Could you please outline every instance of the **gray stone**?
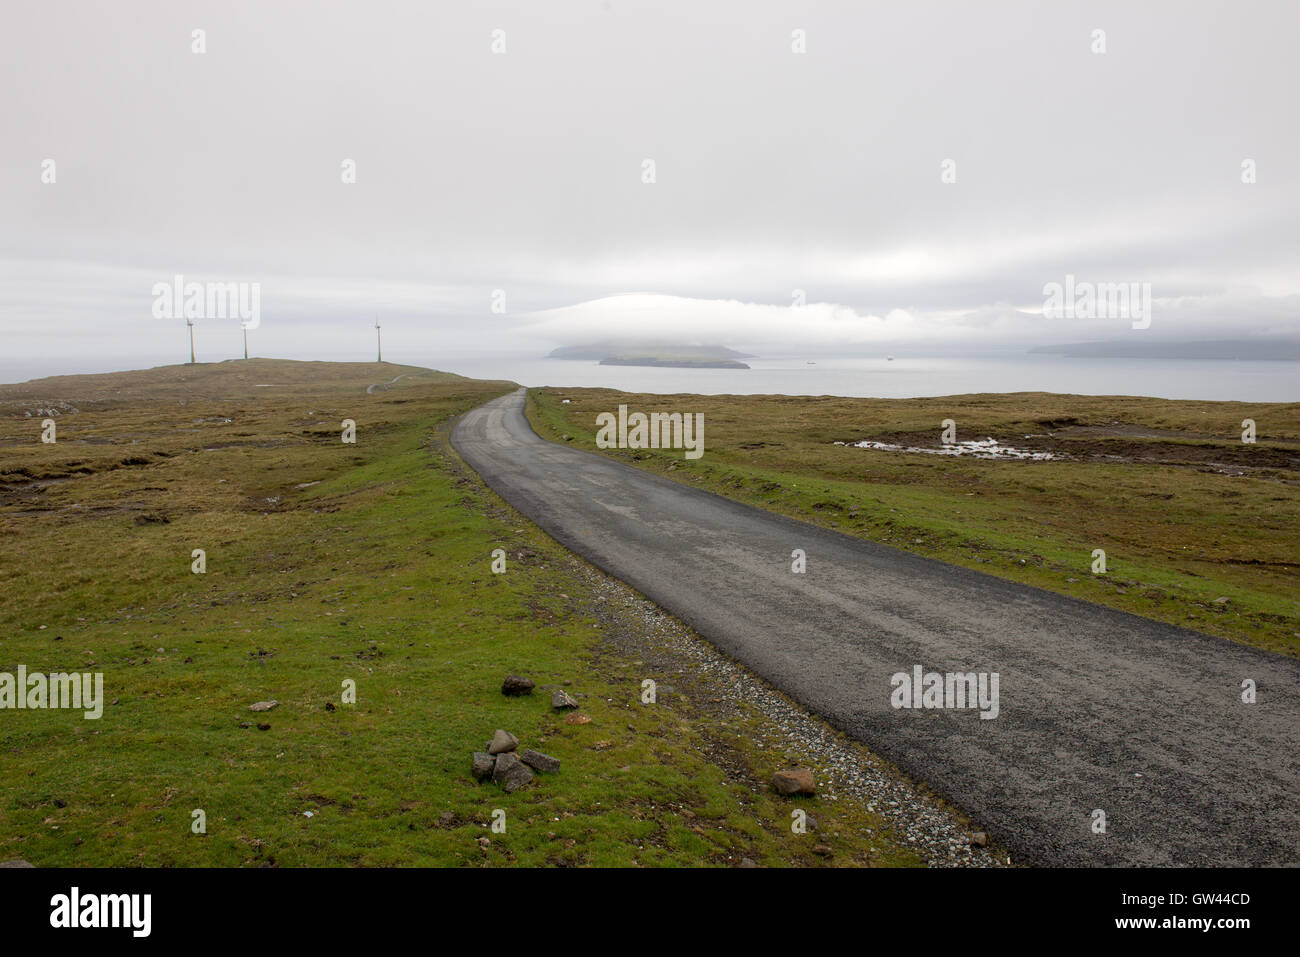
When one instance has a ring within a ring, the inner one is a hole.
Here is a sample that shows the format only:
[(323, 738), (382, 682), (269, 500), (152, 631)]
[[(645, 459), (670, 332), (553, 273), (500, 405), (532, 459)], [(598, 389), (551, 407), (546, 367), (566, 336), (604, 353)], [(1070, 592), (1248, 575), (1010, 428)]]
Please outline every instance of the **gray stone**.
[(274, 700), (256, 702), (248, 707), (251, 712), (266, 712), (271, 710), (278, 705), (278, 701)]
[(488, 755), (497, 755), (507, 752), (514, 751), (518, 745), (518, 739), (512, 734), (503, 730), (498, 729), (495, 733), (487, 748)]
[(22, 859), (9, 859), (11, 860), (0, 861), (0, 869), (21, 869), (34, 868), (34, 865)]
[(503, 786), (506, 793), (511, 793), (523, 786), (531, 783), (534, 779), (534, 773), (527, 767), (521, 763), (517, 767), (512, 770), (503, 781)]
[(508, 794), (533, 780), (533, 772), (512, 752), (506, 752), (497, 755), (492, 778), (494, 782), (501, 784)]
[(517, 765), (521, 764), (518, 754), (513, 752), (505, 752), (494, 756), (494, 767), (492, 775), (493, 781), (499, 783), (503, 780), (504, 776), (508, 773)]
[(547, 773), (554, 773), (560, 770), (560, 760), (532, 749), (524, 749), (519, 755), (522, 762), (537, 771)]
[(563, 689), (555, 691), (552, 697), (552, 707), (557, 710), (577, 708), (579, 705), (575, 699), (565, 691)]
[(472, 775), (477, 780), (483, 780), (491, 776), (495, 765), (495, 757), (485, 752), (474, 752), (472, 762)]
[(509, 696), (517, 696), (531, 693), (536, 684), (530, 679), (513, 675), (507, 677), (504, 681), (501, 689), (503, 694)]

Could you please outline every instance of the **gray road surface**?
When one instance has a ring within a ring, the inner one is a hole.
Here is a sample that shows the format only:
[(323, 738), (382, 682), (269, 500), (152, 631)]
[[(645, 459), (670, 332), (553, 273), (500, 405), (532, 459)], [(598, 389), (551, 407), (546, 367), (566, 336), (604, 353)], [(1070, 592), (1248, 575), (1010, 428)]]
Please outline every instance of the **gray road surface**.
[[(451, 432), (453, 445), (494, 490), (562, 544), (632, 586), (793, 698), (952, 799), (1010, 849), (1016, 861), (1045, 865), (1284, 865), (1299, 861), (1300, 662), (853, 538), (756, 509), (536, 436), (523, 415), (523, 389), (464, 415)], [(928, 671), (999, 673), (999, 717), (981, 720), (978, 709), (895, 709), (891, 676), (917, 665)], [(1249, 677), (1258, 685), (1258, 703), (1243, 704), (1240, 684)], [(807, 573), (791, 573), (791, 552), (806, 551)], [(1106, 833), (1092, 831), (1097, 808), (1106, 813)]]

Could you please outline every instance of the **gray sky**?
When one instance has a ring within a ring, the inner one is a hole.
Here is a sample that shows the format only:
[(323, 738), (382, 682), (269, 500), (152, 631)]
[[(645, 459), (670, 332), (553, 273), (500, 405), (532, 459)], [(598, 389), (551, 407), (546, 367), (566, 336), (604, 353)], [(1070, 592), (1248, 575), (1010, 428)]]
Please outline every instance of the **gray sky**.
[[(0, 42), (0, 332), (9, 363), (155, 355), (184, 338), (183, 320), (153, 318), (153, 283), (186, 280), (260, 282), (262, 324), (252, 334), (261, 354), (302, 355), (369, 349), (376, 311), (393, 354), (472, 346), (546, 351), (561, 342), (657, 332), (767, 351), (796, 347), (873, 351), (895, 342), (1008, 347), (1133, 335), (1180, 338), (1300, 334), (1300, 125), (1295, 122), (1300, 4), (1292, 2), (738, 2), (591, 0), (539, 3), (73, 2), (10, 5)], [(1128, 321), (1043, 318), (1043, 286), (1072, 274), (1084, 282), (1150, 282), (1155, 302), (1150, 329), (1132, 330)], [(238, 324), (211, 318), (201, 332), (237, 348)], [(206, 30), (206, 53), (192, 53), (192, 30)], [(344, 159), (356, 161), (356, 183), (340, 182)], [(941, 163), (955, 161), (956, 183), (941, 183)], [(1245, 159), (1255, 161), (1257, 183), (1241, 182)], [(56, 182), (41, 182), (44, 160), (55, 160)], [(793, 31), (804, 30), (806, 53), (792, 53)], [(505, 291), (505, 314), (490, 311), (496, 289)], [(493, 30), (504, 30), (505, 53), (492, 53)], [(655, 161), (655, 183), (642, 182), (645, 159)], [(1093, 53), (1096, 29), (1104, 30), (1106, 53)], [(809, 305), (790, 309), (799, 288)]]

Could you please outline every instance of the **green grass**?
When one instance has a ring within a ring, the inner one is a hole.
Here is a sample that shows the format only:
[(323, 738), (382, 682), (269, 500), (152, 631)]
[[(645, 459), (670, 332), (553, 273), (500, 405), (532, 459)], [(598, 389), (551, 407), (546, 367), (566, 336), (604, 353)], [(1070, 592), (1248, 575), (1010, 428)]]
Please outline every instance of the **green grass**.
[[(1130, 397), (1090, 397), (1031, 393), (900, 400), (758, 396), (637, 395), (597, 389), (551, 389), (530, 391), (529, 416), (540, 433), (556, 440), (567, 434), (573, 444), (731, 498), (850, 534), (1142, 615), (1286, 654), (1300, 655), (1300, 605), (1297, 601), (1296, 529), (1300, 527), (1300, 405), (1170, 401)], [(622, 404), (632, 411), (691, 411), (705, 414), (705, 455), (692, 462), (678, 450), (596, 450), (595, 416)], [(835, 446), (863, 439), (925, 447), (938, 446), (942, 419), (956, 420), (959, 440), (995, 436), (1017, 447), (1034, 446), (1070, 454), (1062, 461), (989, 461)], [(1253, 446), (1240, 443), (1241, 421), (1254, 417), (1260, 437)], [(1106, 550), (1107, 574), (1091, 574), (1093, 549)]]
[[(514, 387), (406, 367), (253, 361), (68, 378), (0, 388), (0, 671), (103, 671), (108, 706), (98, 722), (69, 711), (0, 711), (0, 858), (21, 857), (40, 866), (571, 865), (633, 866), (727, 864), (745, 856), (770, 865), (823, 865), (812, 844), (832, 844), (837, 864), (916, 864), (859, 801), (800, 799), (824, 822), (817, 837), (789, 834), (790, 806), (763, 786), (783, 756), (747, 743), (761, 718), (750, 713), (722, 729), (686, 698), (641, 706), (637, 665), (610, 647), (591, 614), (591, 587), (575, 560), (488, 492), (439, 437), (452, 417)], [(563, 770), (513, 794), (471, 779), (470, 757), (498, 727), (561, 760)], [(568, 725), (549, 708), (549, 693), (506, 699), (499, 684), (513, 672), (545, 685), (571, 681), (591, 724)], [(61, 399), (78, 410), (57, 416), (58, 444), (37, 442), (42, 414), (23, 414)], [(500, 546), (510, 554), (507, 574), (490, 574), (490, 552)], [(724, 770), (705, 755), (726, 748), (739, 769)], [(356, 445), (340, 442), (339, 422), (357, 421)], [(281, 704), (268, 714), (250, 714), (248, 704), (273, 697)], [(194, 548), (206, 549), (207, 573), (190, 572)], [(191, 833), (192, 810), (206, 812), (207, 834)], [(495, 809), (506, 811), (506, 834), (488, 830)], [(340, 702), (346, 679), (356, 681), (357, 704)], [(411, 375), (369, 396), (365, 386)]]

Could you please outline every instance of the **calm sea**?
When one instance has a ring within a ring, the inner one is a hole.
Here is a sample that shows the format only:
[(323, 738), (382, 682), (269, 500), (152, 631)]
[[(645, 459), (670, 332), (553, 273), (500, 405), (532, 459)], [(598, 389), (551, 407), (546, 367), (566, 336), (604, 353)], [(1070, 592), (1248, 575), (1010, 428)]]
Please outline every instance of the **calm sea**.
[[(652, 393), (831, 395), (898, 398), (976, 393), (1034, 391), (1099, 395), (1135, 395), (1167, 398), (1269, 402), (1300, 402), (1300, 362), (1068, 358), (1038, 355), (962, 357), (832, 358), (748, 358), (749, 370), (648, 368), (600, 365), (593, 361), (504, 356), (500, 354), (451, 352), (439, 354), (385, 354), (388, 361), (441, 369), (477, 378), (509, 379), (527, 386), (588, 386)], [(0, 361), (0, 382), (15, 382), (42, 376), (144, 368), (176, 361), (173, 355), (120, 360), (53, 360), (20, 364)], [(318, 359), (357, 360), (364, 356), (314, 355)]]
[(600, 365), (592, 361), (545, 359), (505, 359), (482, 356), (452, 356), (415, 362), (478, 378), (506, 378), (528, 386), (580, 386), (613, 388), (631, 392), (663, 393), (827, 395), (899, 398), (980, 393), (1033, 391), (1098, 395), (1136, 395), (1162, 398), (1278, 402), (1300, 401), (1300, 362), (1064, 358), (1053, 356), (1025, 355), (1009, 357), (949, 358), (818, 358), (812, 364), (805, 358), (745, 359), (750, 370), (648, 368)]

